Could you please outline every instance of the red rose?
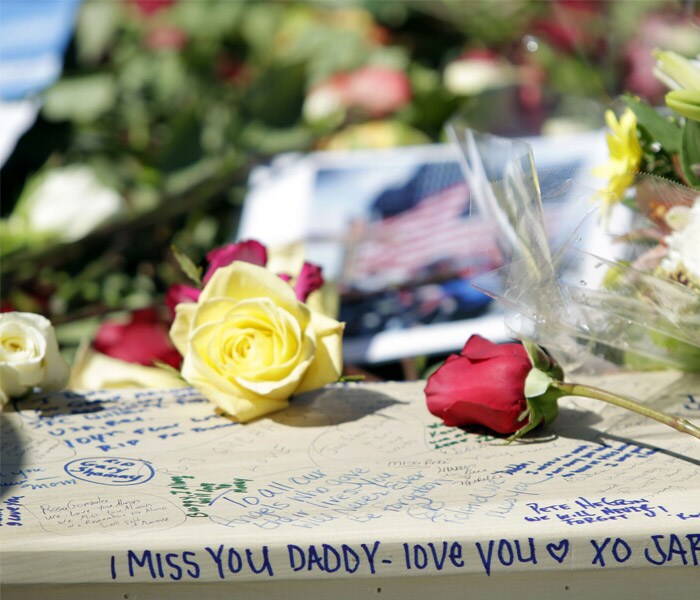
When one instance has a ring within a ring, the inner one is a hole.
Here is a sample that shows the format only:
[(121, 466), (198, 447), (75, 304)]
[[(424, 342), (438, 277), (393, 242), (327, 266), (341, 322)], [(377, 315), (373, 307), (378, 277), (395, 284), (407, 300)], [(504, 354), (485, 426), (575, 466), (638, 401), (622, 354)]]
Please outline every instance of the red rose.
[(602, 389), (582, 384), (565, 382), (562, 369), (547, 351), (533, 342), (526, 340), (521, 344), (495, 344), (476, 335), (470, 338), (459, 355), (452, 355), (428, 380), (425, 390), (428, 407), (431, 413), (442, 418), (447, 426), (482, 425), (502, 434), (511, 434), (509, 441), (518, 439), (539, 425), (552, 423), (558, 415), (557, 400), (564, 396), (582, 396), (602, 401), (630, 410), (700, 439), (700, 428), (685, 419), (654, 410), (650, 407)]
[(103, 323), (97, 333), (94, 343), (95, 349), (109, 356), (128, 362), (151, 366), (157, 361), (161, 361), (179, 369), (182, 358), (170, 341), (168, 323), (158, 317), (155, 311), (151, 309), (143, 309), (133, 313), (130, 321), (125, 323), (121, 322), (109, 321)]
[(526, 378), (533, 367), (526, 351), (520, 343), (496, 344), (474, 334), (468, 341), (460, 354), (450, 356), (442, 367), (429, 378), (425, 390), (428, 407), (431, 413), (443, 419), (446, 425), (452, 426), (473, 425), (482, 425), (502, 434), (512, 434), (528, 423), (517, 419), (527, 407), (524, 391)]
[(347, 106), (360, 108), (375, 118), (386, 116), (398, 110), (410, 102), (412, 94), (411, 84), (407, 75), (400, 70), (378, 66), (365, 66), (347, 75), (343, 92)]
[(335, 112), (356, 109), (373, 118), (380, 118), (390, 115), (410, 103), (412, 95), (411, 83), (407, 75), (400, 70), (378, 66), (365, 66), (350, 72), (336, 73), (313, 88), (307, 98), (304, 110), (307, 117), (313, 121), (324, 119)]

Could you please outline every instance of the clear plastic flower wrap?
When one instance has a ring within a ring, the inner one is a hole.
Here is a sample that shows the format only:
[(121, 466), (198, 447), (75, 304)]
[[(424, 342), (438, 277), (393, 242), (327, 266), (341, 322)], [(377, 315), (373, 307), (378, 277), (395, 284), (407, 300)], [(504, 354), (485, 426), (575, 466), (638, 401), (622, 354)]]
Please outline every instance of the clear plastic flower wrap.
[[(548, 348), (568, 371), (602, 372), (620, 367), (639, 369), (670, 368), (700, 372), (700, 289), (682, 272), (668, 271), (668, 252), (671, 216), (687, 215), (699, 192), (652, 175), (635, 174), (630, 187), (638, 213), (616, 237), (606, 232), (596, 201), (597, 182), (585, 172), (537, 171), (530, 146), (524, 142), (480, 133), (453, 121), (448, 127), (449, 136), (457, 146), (470, 191), (472, 210), (491, 223), (503, 266), (476, 279), (474, 286), (502, 303), (507, 310), (506, 322), (515, 337), (527, 337)], [(572, 230), (564, 243), (550, 249), (542, 202), (573, 200), (584, 201), (587, 207), (568, 223)]]

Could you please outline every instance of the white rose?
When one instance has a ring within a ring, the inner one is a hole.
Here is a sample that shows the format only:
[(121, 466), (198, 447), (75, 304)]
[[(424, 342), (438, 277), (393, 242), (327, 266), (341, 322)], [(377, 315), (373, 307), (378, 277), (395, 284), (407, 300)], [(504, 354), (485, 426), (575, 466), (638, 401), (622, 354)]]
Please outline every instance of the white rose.
[(103, 185), (89, 167), (81, 165), (74, 165), (50, 171), (39, 180), (35, 189), (29, 191), (27, 197), (23, 199), (20, 211), (25, 220), (27, 229), (30, 234), (51, 234), (66, 242), (78, 240), (119, 214), (124, 210), (124, 200), (116, 191)]
[(36, 387), (46, 391), (60, 390), (66, 385), (69, 375), (69, 367), (60, 354), (54, 330), (49, 320), (40, 315), (18, 312), (0, 313), (0, 405), (6, 403), (10, 397), (17, 397)]
[(669, 273), (680, 273), (689, 278), (693, 285), (700, 288), (700, 197), (697, 197), (691, 209), (677, 214), (683, 216), (671, 221), (678, 229), (665, 238), (668, 249), (667, 256), (660, 265), (661, 269)]

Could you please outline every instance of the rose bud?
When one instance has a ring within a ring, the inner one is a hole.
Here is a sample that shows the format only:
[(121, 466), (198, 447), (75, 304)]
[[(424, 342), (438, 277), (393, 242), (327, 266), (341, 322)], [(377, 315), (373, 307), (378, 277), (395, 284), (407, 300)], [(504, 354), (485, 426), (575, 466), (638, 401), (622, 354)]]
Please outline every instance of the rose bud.
[(475, 335), (470, 338), (459, 355), (451, 355), (442, 367), (429, 378), (425, 390), (428, 408), (432, 414), (442, 418), (446, 425), (454, 426), (471, 425), (482, 425), (502, 434), (511, 434), (523, 427), (520, 417), (527, 408), (527, 401), (524, 394), (525, 381), (532, 368), (532, 364), (524, 347), (519, 342), (499, 345)]
[(310, 294), (320, 288), (325, 283), (322, 274), (322, 267), (311, 263), (305, 262), (298, 277), (294, 286), (295, 293), (298, 299), (302, 302), (306, 302)]

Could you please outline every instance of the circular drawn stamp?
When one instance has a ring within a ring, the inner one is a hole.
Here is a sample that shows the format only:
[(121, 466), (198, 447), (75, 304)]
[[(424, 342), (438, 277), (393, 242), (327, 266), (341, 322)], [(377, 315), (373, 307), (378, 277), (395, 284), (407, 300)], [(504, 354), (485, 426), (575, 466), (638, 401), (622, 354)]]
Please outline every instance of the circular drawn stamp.
[(69, 462), (63, 467), (70, 476), (80, 480), (101, 485), (118, 486), (125, 486), (138, 485), (149, 481), (154, 475), (154, 468), (147, 462), (139, 459), (112, 457), (81, 458)]

